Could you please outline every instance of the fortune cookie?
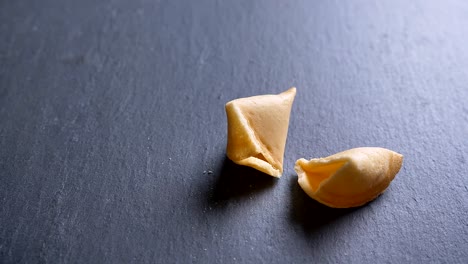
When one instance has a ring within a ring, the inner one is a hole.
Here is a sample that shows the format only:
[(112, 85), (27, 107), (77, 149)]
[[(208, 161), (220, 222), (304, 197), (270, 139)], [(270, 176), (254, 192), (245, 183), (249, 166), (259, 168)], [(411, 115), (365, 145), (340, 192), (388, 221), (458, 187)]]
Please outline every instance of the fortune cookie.
[(229, 102), (225, 105), (228, 126), (227, 155), (229, 159), (238, 164), (248, 166), (275, 177), (280, 177), (283, 171), (283, 159), (287, 135), (291, 109), (296, 92), (296, 88), (293, 87), (286, 91), (277, 95), (263, 95), (241, 98)]
[(386, 189), (399, 171), (402, 165), (403, 159), (402, 155), (388, 149), (371, 147), (364, 147), (347, 150), (324, 158), (307, 160), (305, 159), (300, 159), (296, 161), (295, 170), (298, 175), (298, 182), (301, 187), (309, 196), (317, 201), (330, 207), (341, 208), (355, 207), (360, 206), (374, 199)]

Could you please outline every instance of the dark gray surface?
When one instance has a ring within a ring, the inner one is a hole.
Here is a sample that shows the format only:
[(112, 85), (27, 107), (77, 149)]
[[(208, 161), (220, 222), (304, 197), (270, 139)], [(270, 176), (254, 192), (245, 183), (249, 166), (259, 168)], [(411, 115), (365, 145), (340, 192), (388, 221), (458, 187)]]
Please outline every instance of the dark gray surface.
[[(27, 1), (0, 0), (0, 262), (48, 263), (237, 263), (374, 263), (468, 263), (468, 1), (463, 1), (257, 1), (70, 1), (57, 0)], [(297, 184), (293, 166), (296, 159), (325, 156), (357, 146), (382, 146), (404, 154), (404, 165), (387, 192), (372, 203), (357, 209), (335, 210), (319, 205), (306, 196)], [(225, 160), (226, 126), (224, 104), (231, 99), (259, 94), (280, 92), (291, 86), (298, 87), (298, 94), (292, 110), (283, 177), (278, 180)]]

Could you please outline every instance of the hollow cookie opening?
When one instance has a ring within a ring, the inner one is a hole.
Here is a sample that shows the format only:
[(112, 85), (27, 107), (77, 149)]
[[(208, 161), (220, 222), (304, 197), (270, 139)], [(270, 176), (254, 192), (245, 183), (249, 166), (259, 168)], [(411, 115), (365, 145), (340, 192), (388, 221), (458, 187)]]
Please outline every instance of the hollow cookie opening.
[(259, 153), (253, 156), (254, 157), (258, 159), (263, 161), (268, 162), (268, 161), (265, 156), (261, 153)]
[(249, 166), (258, 170), (265, 173), (278, 178), (281, 176), (282, 171), (281, 167), (277, 168), (279, 167), (273, 166), (277, 163), (270, 160), (262, 153), (258, 153), (258, 154), (253, 155), (236, 163)]
[(322, 182), (328, 179), (335, 174), (338, 170), (344, 166), (348, 162), (345, 160), (340, 161), (332, 161), (328, 163), (319, 163), (313, 162), (303, 163), (299, 164), (304, 173), (308, 183), (314, 193), (315, 193)]

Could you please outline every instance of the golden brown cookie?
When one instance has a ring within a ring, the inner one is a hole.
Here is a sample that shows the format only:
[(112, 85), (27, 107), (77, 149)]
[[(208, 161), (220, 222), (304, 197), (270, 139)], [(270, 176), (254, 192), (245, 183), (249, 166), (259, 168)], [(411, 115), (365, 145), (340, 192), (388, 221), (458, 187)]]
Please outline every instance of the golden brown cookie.
[(296, 161), (295, 169), (298, 175), (298, 181), (302, 189), (311, 197), (321, 203), (331, 207), (341, 208), (354, 207), (362, 205), (374, 199), (386, 189), (399, 171), (402, 165), (403, 159), (402, 155), (388, 149), (371, 147), (364, 147), (347, 150), (324, 158), (307, 160), (305, 159), (300, 159)]
[(288, 129), (291, 109), (297, 89), (293, 87), (286, 91), (277, 95), (261, 95), (238, 99), (231, 101), (226, 104), (226, 108), (228, 127), (227, 156), (234, 162), (241, 165), (249, 166), (272, 176), (276, 177), (280, 177), (283, 171), (283, 159)]

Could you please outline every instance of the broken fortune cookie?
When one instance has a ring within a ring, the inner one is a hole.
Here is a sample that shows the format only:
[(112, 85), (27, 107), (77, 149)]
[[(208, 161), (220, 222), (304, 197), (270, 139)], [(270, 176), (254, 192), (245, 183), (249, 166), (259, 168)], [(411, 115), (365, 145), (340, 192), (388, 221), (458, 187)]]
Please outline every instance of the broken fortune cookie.
[(372, 147), (364, 147), (347, 150), (324, 158), (307, 160), (305, 159), (300, 159), (296, 161), (295, 170), (298, 175), (298, 182), (302, 189), (312, 198), (321, 203), (331, 207), (340, 208), (356, 207), (364, 204), (374, 199), (386, 189), (399, 171), (402, 165), (403, 159), (403, 155), (387, 149)]
[(280, 177), (283, 171), (283, 159), (289, 123), (291, 109), (297, 89), (293, 87), (288, 90), (277, 95), (261, 95), (238, 99), (231, 101), (226, 104), (226, 110), (228, 126), (227, 155), (229, 159), (238, 164), (248, 166), (275, 177)]

